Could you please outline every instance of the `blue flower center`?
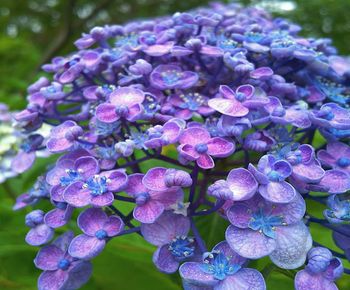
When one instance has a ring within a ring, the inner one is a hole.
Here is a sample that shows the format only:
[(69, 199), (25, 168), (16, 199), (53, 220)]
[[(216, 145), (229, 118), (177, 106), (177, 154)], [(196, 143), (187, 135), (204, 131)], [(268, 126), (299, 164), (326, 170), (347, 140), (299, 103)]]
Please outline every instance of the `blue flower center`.
[(122, 106), (117, 106), (115, 109), (116, 114), (117, 114), (123, 117), (127, 115), (129, 112), (129, 108), (127, 106), (121, 105)]
[(96, 230), (95, 236), (97, 239), (102, 240), (108, 237), (107, 232), (105, 230), (101, 229), (97, 231)]
[(71, 184), (71, 183), (80, 179), (80, 175), (78, 171), (72, 169), (68, 169), (66, 170), (67, 176), (64, 176), (60, 177), (60, 182), (61, 186), (67, 186)]
[(216, 279), (220, 280), (224, 280), (227, 276), (235, 274), (236, 272), (240, 270), (241, 266), (237, 264), (230, 263), (230, 259), (223, 254), (223, 253), (214, 251), (216, 252), (206, 253), (206, 258), (204, 258), (204, 262), (201, 266), (201, 270), (205, 273), (210, 274)]
[(111, 123), (106, 123), (96, 120), (95, 127), (95, 131), (97, 135), (106, 136), (116, 132), (117, 131), (119, 131), (120, 123), (121, 125), (120, 121), (118, 121)]
[(110, 146), (105, 147), (99, 146), (96, 148), (96, 152), (100, 158), (101, 157), (102, 159), (111, 160), (116, 160), (119, 156), (120, 155), (116, 152), (114, 144), (113, 144)]
[(230, 39), (225, 36), (221, 36), (218, 38), (217, 45), (217, 46), (225, 51), (232, 50), (236, 48), (238, 44), (237, 42), (232, 39)]
[(69, 68), (77, 64), (80, 60), (79, 58), (75, 58), (71, 60), (66, 64), (66, 67)]
[(120, 36), (116, 38), (115, 45), (116, 47), (120, 47), (129, 46), (132, 48), (136, 47), (138, 44), (138, 36), (135, 34), (131, 34), (133, 35)]
[(350, 158), (344, 157), (342, 157), (338, 159), (336, 163), (337, 163), (338, 166), (344, 168), (349, 166), (350, 164)]
[(274, 109), (272, 113), (272, 116), (281, 117), (285, 115), (285, 109), (281, 107), (278, 107)]
[(27, 142), (25, 142), (20, 145), (20, 149), (21, 149), (26, 153), (28, 153), (32, 151), (32, 146), (28, 140)]
[(247, 96), (243, 93), (239, 92), (238, 93), (237, 92), (235, 96), (236, 100), (239, 100), (237, 101), (241, 102), (245, 101), (246, 97)]
[(335, 117), (334, 114), (330, 108), (325, 108), (321, 109), (318, 113), (318, 117), (322, 118), (326, 120), (331, 120)]
[(166, 71), (161, 74), (163, 82), (167, 85), (173, 85), (177, 83), (181, 78), (183, 74), (183, 73), (176, 70), (171, 70), (167, 71)]
[(203, 143), (199, 143), (201, 144), (197, 144), (195, 145), (195, 149), (199, 154), (203, 154), (207, 152), (208, 151), (208, 147), (207, 144)]
[(269, 180), (275, 182), (283, 181), (284, 179), (277, 171), (273, 170), (271, 171), (267, 174)]
[(156, 113), (156, 112), (160, 110), (160, 106), (157, 101), (153, 96), (148, 95), (145, 97), (145, 101), (143, 103), (144, 111), (148, 114), (152, 114), (152, 115)]
[(53, 94), (57, 92), (57, 88), (56, 90), (55, 86), (51, 85), (53, 86), (50, 86), (45, 89), (45, 93), (49, 94), (47, 95)]
[(66, 259), (62, 259), (58, 262), (57, 267), (60, 269), (64, 271), (65, 271), (69, 268), (70, 264), (70, 261)]
[(191, 111), (197, 111), (201, 105), (205, 104), (205, 100), (203, 96), (197, 93), (191, 93), (184, 95), (180, 95), (180, 97), (183, 101), (183, 103), (181, 103), (179, 107), (183, 109), (188, 109)]
[(190, 237), (184, 236), (180, 236), (182, 237), (177, 237), (174, 239), (172, 241), (169, 245), (168, 249), (177, 260), (183, 260), (189, 257), (193, 256), (195, 249), (194, 243), (194, 239)]
[(144, 205), (150, 198), (150, 196), (148, 192), (142, 192), (144, 193), (140, 193), (135, 199), (135, 203), (138, 205)]
[(109, 51), (109, 56), (111, 60), (111, 61), (115, 61), (119, 59), (120, 58), (122, 54), (122, 50), (118, 48), (114, 48)]
[(269, 215), (264, 213), (263, 209), (260, 208), (260, 210), (252, 215), (252, 217), (248, 225), (248, 227), (252, 229), (253, 230), (258, 231), (262, 233), (266, 236), (275, 239), (276, 235), (275, 231), (276, 227), (276, 226), (280, 226), (284, 224), (283, 221), (282, 217), (280, 216)]
[(256, 32), (249, 32), (245, 33), (245, 40), (249, 42), (259, 43), (260, 42), (264, 39), (264, 35), (260, 33)]
[(98, 196), (103, 194), (108, 191), (107, 185), (108, 187), (108, 181), (107, 177), (103, 176), (95, 175), (94, 177), (90, 177), (84, 185), (83, 187), (88, 189), (93, 196)]

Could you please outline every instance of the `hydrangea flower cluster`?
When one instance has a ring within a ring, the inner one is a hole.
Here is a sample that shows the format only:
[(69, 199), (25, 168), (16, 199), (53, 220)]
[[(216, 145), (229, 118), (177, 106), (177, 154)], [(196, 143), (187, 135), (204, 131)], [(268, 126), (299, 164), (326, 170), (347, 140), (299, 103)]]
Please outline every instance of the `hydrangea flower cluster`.
[[(15, 209), (35, 204), (40, 200), (46, 200), (53, 208), (49, 211), (35, 210), (27, 215), (26, 224), (30, 229), (25, 240), (31, 245), (41, 247), (34, 264), (43, 271), (38, 282), (39, 289), (78, 289), (92, 275), (90, 260), (102, 252), (111, 240), (127, 234), (137, 234), (156, 247), (153, 257), (154, 265), (164, 273), (179, 272), (186, 290), (205, 289), (266, 290), (265, 277), (250, 262), (267, 256), (276, 267), (291, 270), (306, 266), (296, 274), (295, 289), (336, 289), (335, 280), (349, 270), (343, 268), (341, 259), (350, 259), (350, 202), (347, 193), (350, 189), (350, 96), (350, 66), (345, 65), (328, 39), (306, 38), (298, 35), (300, 27), (283, 19), (274, 19), (262, 10), (231, 5), (212, 4), (211, 8), (202, 8), (173, 16), (94, 28), (75, 42), (78, 51), (64, 57), (56, 57), (42, 68), (53, 77), (41, 77), (28, 88), (28, 106), (14, 116), (27, 137), (18, 155), (22, 161), (20, 172), (29, 169), (38, 153), (46, 150), (60, 157), (38, 179), (33, 188), (18, 198)], [(205, 232), (197, 225), (204, 217), (218, 215), (227, 227), (224, 240), (219, 239), (211, 251), (207, 248)], [(334, 239), (341, 251), (330, 251), (312, 239), (309, 228), (314, 223), (320, 224), (333, 232)], [(71, 220), (73, 211), (79, 214), (75, 233), (69, 231), (50, 243), (59, 229)], [(315, 217), (308, 201), (319, 202), (325, 218)], [(44, 124), (52, 127), (48, 138), (39, 133)], [(125, 213), (123, 203), (133, 204), (133, 211)]]

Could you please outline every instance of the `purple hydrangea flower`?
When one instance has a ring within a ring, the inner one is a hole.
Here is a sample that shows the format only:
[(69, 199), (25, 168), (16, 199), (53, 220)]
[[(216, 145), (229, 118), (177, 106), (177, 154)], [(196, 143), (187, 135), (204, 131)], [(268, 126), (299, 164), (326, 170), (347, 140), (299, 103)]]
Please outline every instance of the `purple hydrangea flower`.
[(317, 125), (321, 127), (329, 128), (342, 129), (342, 130), (346, 129), (350, 129), (350, 113), (348, 110), (341, 107), (335, 103), (328, 103), (323, 105), (318, 111), (310, 112), (310, 118), (313, 124)]
[(333, 168), (333, 169), (337, 169), (350, 173), (350, 147), (345, 144), (341, 142), (331, 142), (327, 144), (327, 150), (323, 150), (323, 149), (318, 151), (317, 156), (318, 160), (322, 163), (322, 165)]
[(249, 199), (254, 196), (258, 188), (258, 183), (252, 174), (246, 169), (242, 168), (238, 168), (230, 171), (226, 180), (220, 180), (216, 181), (213, 185), (209, 186), (208, 190), (208, 194), (214, 196), (219, 199), (229, 200), (236, 201), (245, 200)]
[(315, 247), (310, 250), (308, 254), (308, 263), (304, 270), (299, 271), (296, 275), (295, 280), (295, 286), (296, 290), (320, 289), (333, 290), (338, 289), (334, 282), (336, 280), (341, 276), (343, 272), (343, 268), (341, 260), (337, 258), (333, 258), (331, 253), (328, 249), (320, 247)]
[(108, 123), (113, 123), (121, 118), (125, 118), (129, 121), (134, 121), (142, 111), (142, 103), (145, 98), (144, 92), (140, 90), (129, 87), (122, 87), (124, 88), (119, 88), (112, 92), (109, 98), (109, 103), (104, 103), (99, 105), (96, 109), (96, 115), (97, 119), (103, 122)]
[(99, 174), (93, 174), (96, 170), (97, 165), (93, 165), (87, 173), (88, 178), (83, 181), (77, 181), (69, 185), (64, 191), (63, 197), (66, 202), (73, 206), (78, 207), (83, 207), (90, 204), (94, 206), (99, 207), (107, 206), (112, 204), (114, 200), (113, 192), (122, 191), (125, 187), (127, 183), (128, 178), (124, 170), (113, 170), (100, 172)]
[(51, 130), (51, 136), (48, 140), (46, 145), (49, 151), (55, 153), (63, 152), (68, 150), (72, 148), (76, 144), (76, 140), (83, 135), (83, 129), (79, 126), (73, 121), (65, 121), (65, 122)]
[(312, 247), (312, 240), (308, 229), (302, 221), (305, 211), (305, 201), (298, 193), (292, 201), (286, 204), (274, 204), (264, 200), (257, 195), (250, 200), (239, 202), (235, 202), (231, 208), (225, 213), (231, 223), (226, 232), (226, 239), (231, 248), (238, 254), (246, 258), (253, 259), (257, 259), (269, 255), (272, 262), (281, 268), (292, 269), (299, 267), (305, 262), (307, 252)]
[(29, 232), (27, 234), (25, 238), (26, 242), (30, 245), (35, 246), (37, 246), (45, 244), (51, 240), (53, 238), (54, 234), (54, 230), (44, 223), (44, 212), (40, 210), (35, 210), (26, 215), (25, 222), (27, 226), (31, 228)]
[(178, 118), (186, 120), (191, 119), (195, 115), (203, 116), (207, 116), (215, 112), (212, 108), (208, 107), (208, 102), (209, 98), (198, 93), (187, 92), (189, 93), (177, 94), (170, 95), (168, 99), (168, 103), (160, 110), (164, 113), (170, 114), (174, 114)]
[(112, 237), (117, 235), (124, 229), (124, 224), (120, 217), (116, 216), (108, 216), (102, 209), (98, 208), (88, 208), (78, 216), (78, 226), (84, 233), (74, 238), (70, 243), (68, 251), (71, 256), (75, 258), (87, 260), (97, 256), (104, 248), (107, 240)]
[(234, 143), (220, 137), (211, 138), (209, 133), (206, 129), (199, 127), (192, 127), (184, 130), (179, 139), (179, 143), (181, 144), (177, 149), (181, 157), (188, 162), (192, 161), (196, 161), (198, 166), (204, 169), (209, 169), (214, 167), (214, 162), (211, 156), (216, 157), (226, 157), (230, 155), (234, 152), (235, 148)]
[(158, 247), (153, 256), (153, 261), (159, 270), (166, 273), (172, 273), (176, 272), (181, 262), (191, 259), (195, 254), (195, 242), (192, 237), (188, 236), (190, 228), (190, 219), (182, 215), (175, 214), (170, 211), (165, 211), (153, 224), (141, 224), (141, 232), (145, 240)]
[(13, 158), (12, 163), (12, 167), (16, 173), (22, 173), (31, 168), (35, 160), (36, 156), (36, 150), (41, 146), (44, 139), (41, 135), (37, 134), (29, 135), (28, 139), (23, 142), (17, 155)]
[(169, 89), (187, 89), (193, 86), (197, 83), (199, 77), (198, 77), (197, 73), (190, 71), (183, 71), (179, 66), (170, 64), (168, 65), (160, 65), (154, 69), (150, 76), (150, 80), (153, 86), (158, 89), (162, 90)]
[(350, 200), (342, 200), (336, 195), (330, 195), (327, 200), (327, 204), (328, 208), (323, 211), (323, 214), (328, 221), (332, 223), (338, 224), (339, 223), (349, 222), (350, 220)]
[(150, 170), (145, 174), (133, 174), (129, 176), (127, 188), (124, 190), (135, 199), (136, 206), (134, 209), (134, 218), (143, 223), (152, 223), (168, 208), (183, 198), (183, 190), (179, 187), (188, 187), (193, 183), (188, 173), (159, 167)]
[(278, 203), (288, 203), (292, 201), (295, 197), (297, 193), (292, 185), (285, 181), (292, 173), (292, 167), (287, 161), (283, 160), (276, 160), (274, 156), (270, 155), (265, 155), (260, 159), (256, 169), (252, 164), (249, 165), (249, 169), (253, 174), (259, 183), (259, 193), (268, 201)]
[(243, 85), (237, 88), (234, 93), (228, 86), (224, 85), (220, 86), (219, 90), (222, 97), (210, 99), (208, 105), (215, 110), (225, 115), (236, 117), (241, 117), (245, 116), (249, 113), (249, 109), (257, 108), (257, 107), (265, 105), (269, 102), (269, 99), (262, 94), (262, 91), (256, 90), (253, 86), (249, 85)]
[(42, 248), (38, 253), (34, 260), (35, 266), (43, 271), (38, 280), (38, 290), (54, 290), (73, 289), (77, 289), (87, 282), (91, 275), (92, 271), (92, 267), (90, 262), (72, 258), (67, 252), (67, 248), (73, 237), (73, 232), (68, 231), (56, 239), (53, 243)]
[(176, 143), (185, 125), (183, 121), (180, 119), (172, 119), (168, 121), (163, 125), (164, 126), (159, 125), (149, 128), (147, 132), (149, 137), (147, 141), (145, 141), (145, 146), (148, 148), (159, 148), (167, 145)]
[(285, 157), (292, 166), (293, 171), (292, 176), (293, 180), (300, 181), (306, 183), (316, 183), (320, 181), (324, 177), (325, 173), (315, 156), (314, 148), (311, 145), (305, 144), (299, 146), (297, 150), (288, 153)]
[[(219, 290), (230, 289), (251, 289), (264, 290), (266, 287), (264, 279), (260, 272), (254, 269), (244, 267), (246, 259), (240, 256), (230, 248), (226, 242), (221, 242), (214, 247), (212, 251), (204, 254), (203, 257), (203, 262), (187, 262), (182, 265), (179, 270), (181, 277), (188, 286), (196, 286), (200, 289), (215, 289)], [(187, 289), (194, 289), (192, 288), (184, 288)]]

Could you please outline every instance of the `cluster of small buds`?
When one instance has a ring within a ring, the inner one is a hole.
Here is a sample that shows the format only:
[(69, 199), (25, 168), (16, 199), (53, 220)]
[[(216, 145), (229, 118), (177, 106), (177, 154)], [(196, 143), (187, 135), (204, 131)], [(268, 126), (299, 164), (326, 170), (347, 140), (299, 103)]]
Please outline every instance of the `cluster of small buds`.
[[(61, 155), (38, 180), (32, 189), (18, 198), (15, 209), (35, 205), (40, 199), (51, 203), (52, 209), (46, 213), (37, 210), (27, 215), (26, 224), (31, 228), (25, 241), (34, 246), (46, 245), (55, 235), (55, 229), (68, 224), (74, 211), (80, 213), (76, 223), (83, 233), (75, 236), (69, 231), (49, 245), (42, 246), (35, 261), (36, 266), (43, 270), (38, 283), (39, 289), (76, 289), (86, 283), (91, 273), (90, 260), (100, 254), (110, 240), (126, 234), (138, 234), (157, 248), (153, 256), (155, 267), (165, 273), (179, 272), (186, 290), (207, 289), (266, 290), (265, 280), (259, 269), (246, 268), (250, 261), (266, 257), (277, 267), (290, 270), (302, 267), (308, 258), (307, 266), (296, 275), (295, 286), (297, 290), (336, 289), (334, 281), (350, 270), (343, 268), (341, 259), (350, 259), (350, 210), (348, 194), (350, 187), (350, 96), (350, 62), (338, 56), (328, 39), (306, 38), (298, 35), (300, 27), (283, 19), (274, 19), (263, 10), (215, 3), (209, 8), (203, 8), (167, 17), (94, 28), (75, 42), (77, 51), (65, 57), (56, 57), (42, 69), (53, 77), (42, 77), (28, 88), (28, 106), (14, 116), (27, 137), (18, 155), (26, 161), (19, 166), (19, 173), (28, 169), (41, 151)], [(216, 215), (227, 225), (224, 242), (219, 239), (211, 252), (207, 250), (205, 231), (201, 231), (198, 222)], [(333, 232), (334, 241), (340, 250), (331, 252), (313, 239), (309, 229), (314, 222)], [(318, 202), (325, 219), (316, 218), (307, 206), (308, 199)], [(133, 211), (123, 215), (123, 203), (133, 204)], [(44, 125), (52, 129), (47, 137), (40, 133)]]

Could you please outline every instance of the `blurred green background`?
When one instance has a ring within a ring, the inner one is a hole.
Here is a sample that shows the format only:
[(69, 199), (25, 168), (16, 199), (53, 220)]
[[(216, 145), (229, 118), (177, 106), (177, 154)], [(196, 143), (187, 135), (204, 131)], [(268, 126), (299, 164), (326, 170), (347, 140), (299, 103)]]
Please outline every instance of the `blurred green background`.
[[(209, 1), (199, 0), (98, 0), (0, 0), (0, 101), (8, 104), (12, 110), (25, 107), (26, 87), (40, 75), (40, 66), (50, 60), (53, 56), (65, 54), (73, 50), (73, 41), (83, 32), (87, 32), (92, 26), (110, 23), (122, 23), (135, 18), (143, 18), (183, 11), (200, 5), (204, 5)], [(30, 209), (14, 213), (11, 209), (16, 196), (26, 191), (33, 183), (36, 177), (44, 170), (47, 160), (40, 160), (31, 171), (0, 186), (0, 290), (15, 289), (23, 290), (36, 289), (36, 280), (39, 274), (32, 262), (37, 249), (25, 245), (24, 238), (27, 230), (24, 225), (24, 216)], [(93, 261), (94, 269), (93, 277), (83, 289), (156, 290), (163, 290), (181, 289), (177, 275), (169, 276), (158, 273), (151, 261), (154, 247), (148, 245), (135, 235), (117, 239), (109, 244), (104, 252)], [(340, 0), (249, 1), (239, 1), (243, 5), (252, 4), (262, 6), (278, 16), (283, 16), (300, 24), (303, 28), (303, 35), (332, 38), (340, 54), (347, 55), (350, 51), (350, 0)], [(209, 248), (223, 237), (223, 232), (226, 225), (217, 217), (213, 216), (201, 221), (200, 228), (208, 239)], [(288, 278), (289, 272), (282, 273), (276, 270), (271, 272), (267, 277), (268, 289), (293, 289), (293, 280)], [(316, 240), (336, 250), (330, 238), (330, 233), (314, 226), (312, 233)], [(343, 278), (338, 283), (340, 289), (350, 289), (350, 278)], [(259, 262), (256, 266), (261, 269), (265, 268), (265, 275), (269, 270), (268, 259)], [(321, 212), (318, 204), (310, 203), (309, 207), (314, 211)]]

